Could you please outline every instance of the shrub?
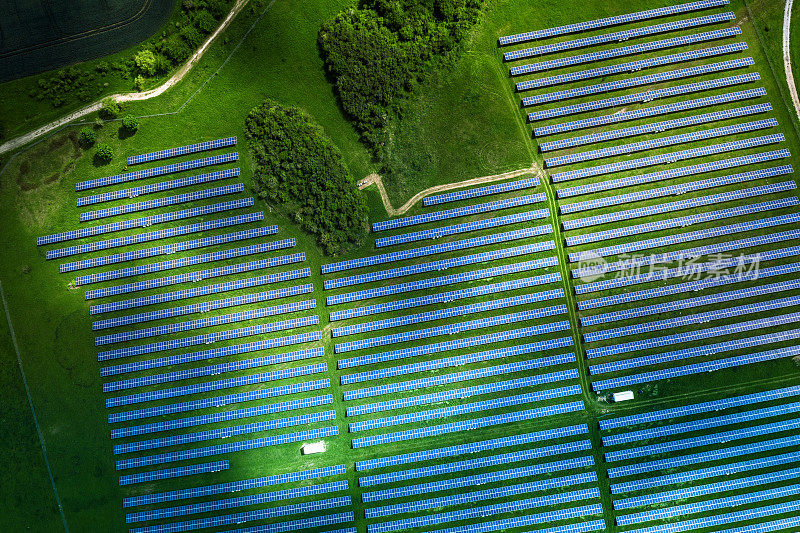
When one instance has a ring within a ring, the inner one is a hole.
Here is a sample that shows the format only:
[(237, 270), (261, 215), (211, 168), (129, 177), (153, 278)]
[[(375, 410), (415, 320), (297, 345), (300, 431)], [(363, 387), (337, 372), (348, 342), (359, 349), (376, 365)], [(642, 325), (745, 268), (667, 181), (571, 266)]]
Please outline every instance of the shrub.
[(202, 9), (195, 14), (194, 19), (194, 24), (199, 30), (205, 34), (211, 33), (215, 29), (217, 25), (217, 21), (211, 14), (208, 10)]
[(84, 149), (89, 148), (94, 145), (97, 140), (98, 135), (96, 131), (90, 127), (84, 127), (79, 131), (78, 138), (79, 143)]
[(136, 132), (138, 130), (140, 123), (138, 118), (132, 115), (128, 114), (122, 118), (122, 126), (127, 132), (132, 133)]
[(101, 117), (105, 119), (112, 119), (117, 117), (121, 111), (121, 107), (120, 103), (116, 101), (113, 97), (106, 97), (102, 102), (101, 108), (99, 112)]
[(191, 55), (192, 51), (181, 36), (182, 35), (176, 33), (164, 40), (160, 45), (160, 50), (165, 56), (171, 60), (173, 64), (178, 64), (184, 62)]
[(104, 165), (110, 163), (113, 158), (113, 150), (109, 144), (101, 143), (97, 145), (96, 151), (94, 157), (95, 162), (99, 164)]
[(148, 48), (137, 53), (134, 57), (134, 61), (138, 69), (146, 76), (151, 77), (155, 75), (156, 71), (156, 58), (154, 53)]
[(256, 163), (254, 178), (259, 196), (278, 203), (286, 213), (291, 213), (304, 230), (314, 235), (327, 254), (338, 254), (350, 245), (361, 242), (368, 231), (366, 202), (344, 164), (341, 153), (313, 119), (297, 107), (285, 107), (272, 100), (266, 100), (250, 112), (245, 123), (245, 132)]
[(203, 40), (203, 37), (196, 27), (191, 25), (188, 25), (181, 29), (180, 33), (188, 45), (191, 49), (195, 49), (199, 47)]

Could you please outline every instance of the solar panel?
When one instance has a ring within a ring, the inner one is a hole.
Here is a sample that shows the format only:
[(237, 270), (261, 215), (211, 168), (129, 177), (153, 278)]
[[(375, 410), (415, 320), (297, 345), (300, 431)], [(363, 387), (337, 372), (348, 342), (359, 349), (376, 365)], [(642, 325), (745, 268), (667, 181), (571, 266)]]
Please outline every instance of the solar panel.
[(761, 533), (772, 532), (787, 529), (794, 527), (800, 526), (800, 516), (795, 517), (790, 517), (782, 519), (745, 526), (741, 526), (717, 532), (720, 533)]
[(648, 150), (731, 135), (774, 127), (778, 125), (777, 120), (773, 118), (702, 130), (672, 136), (664, 137), (627, 144), (623, 144), (595, 150), (545, 159), (546, 166), (550, 167), (620, 155), (626, 155), (634, 152)]
[(529, 433), (476, 442), (459, 444), (454, 446), (433, 449), (393, 456), (366, 460), (356, 462), (356, 471), (359, 472), (377, 468), (381, 468), (465, 454), (511, 446), (514, 446), (564, 437), (587, 434), (589, 428), (584, 424), (550, 429)]
[(342, 278), (324, 280), (324, 289), (328, 290), (358, 284), (433, 271), (440, 271), (449, 268), (510, 258), (537, 252), (554, 249), (555, 245), (552, 241), (542, 243), (536, 243), (515, 247), (478, 253), (469, 255), (391, 269), (366, 273)]
[(530, 211), (488, 219), (479, 220), (445, 227), (436, 228), (393, 236), (376, 239), (376, 247), (382, 247), (395, 245), (427, 239), (435, 239), (445, 236), (503, 226), (505, 225), (516, 224), (537, 219), (550, 218), (550, 213), (548, 209)]
[(486, 186), (478, 188), (462, 190), (455, 192), (438, 195), (428, 196), (423, 198), (423, 206), (428, 206), (457, 201), (518, 190), (535, 187), (539, 185), (539, 177), (532, 177), (526, 179)]
[(402, 218), (394, 219), (387, 221), (373, 223), (372, 228), (375, 232), (404, 227), (464, 216), (471, 215), (515, 207), (523, 206), (546, 201), (546, 197), (544, 193), (539, 193), (530, 195), (516, 197), (480, 204), (470, 205), (452, 209), (433, 212)]
[[(305, 261), (305, 252), (257, 260), (251, 262), (228, 265), (221, 267), (121, 285), (85, 291), (85, 300), (163, 287), (176, 284), (192, 282), (196, 283), (204, 279), (235, 274)], [(213, 293), (204, 291), (216, 288), (229, 287), (233, 286), (226, 283), (211, 286), (194, 288), (130, 300), (130, 306), (149, 305), (148, 302), (161, 303), (160, 296), (169, 297), (174, 294), (176, 299)], [(254, 286), (261, 282), (268, 283), (288, 280), (297, 277), (308, 277), (304, 274), (308, 269), (299, 270), (252, 278)], [(114, 302), (100, 306), (93, 306), (89, 309), (102, 308), (102, 312), (109, 310), (117, 310), (128, 307), (114, 307), (121, 304), (129, 305), (125, 302)], [(235, 284), (241, 281), (243, 287), (248, 287), (248, 280), (240, 280), (227, 283)]]
[(38, 238), (37, 245), (43, 245), (129, 229), (147, 227), (151, 225), (194, 217), (234, 209), (253, 206), (254, 202), (253, 198), (246, 198), (236, 200), (177, 211), (148, 216), (138, 219), (125, 220), (98, 226), (88, 227)]
[(632, 110), (625, 110), (615, 113), (534, 128), (534, 135), (538, 137), (599, 126), (651, 117), (737, 101), (765, 96), (767, 91), (763, 88), (750, 89), (678, 102), (663, 105)]
[(101, 187), (142, 179), (153, 177), (200, 168), (211, 165), (222, 164), (238, 160), (238, 153), (234, 152), (174, 164), (126, 173), (118, 175), (94, 179), (82, 182), (76, 183), (76, 191), (81, 191), (97, 187)]
[(490, 416), (426, 427), (416, 428), (398, 432), (358, 438), (352, 440), (352, 448), (359, 448), (414, 439), (422, 438), (456, 432), (473, 430), (478, 428), (510, 423), (570, 412), (584, 410), (583, 401), (576, 401), (567, 403)]
[(116, 469), (120, 470), (195, 458), (219, 454), (259, 448), (293, 442), (323, 438), (338, 434), (338, 427), (334, 426), (294, 433), (234, 442), (201, 448), (183, 450), (152, 456), (145, 456), (116, 461)]
[(438, 343), (391, 351), (339, 360), (337, 368), (341, 369), (412, 357), (456, 349), (461, 349), (473, 346), (477, 346), (519, 338), (569, 329), (569, 323), (565, 321), (542, 324), (533, 326), (450, 341), (445, 341)]
[(257, 212), (215, 220), (150, 232), (131, 235), (103, 241), (98, 241), (55, 250), (51, 250), (46, 253), (47, 260), (63, 257), (135, 244), (190, 234), (220, 228), (259, 221), (263, 219), (263, 212)]
[[(352, 511), (348, 512), (314, 517), (269, 524), (228, 531), (227, 533), (280, 533), (324, 526), (328, 525), (354, 521), (354, 515)], [(356, 528), (347, 528), (326, 532), (327, 533), (356, 533)]]
[(147, 258), (201, 248), (276, 234), (278, 230), (278, 226), (253, 228), (225, 234), (168, 244), (146, 249), (141, 249), (67, 263), (60, 264), (60, 272), (65, 273), (83, 269), (94, 268), (111, 264)]
[[(701, 33), (690, 34), (657, 41), (650, 41), (639, 44), (576, 55), (567, 56), (538, 63), (525, 64), (510, 68), (509, 76), (517, 76), (610, 59), (682, 46), (735, 36), (741, 34), (741, 29), (735, 26)], [(707, 51), (706, 50), (694, 50), (681, 54), (686, 59), (676, 59), (668, 63), (687, 61), (708, 56), (692, 54)], [(636, 62), (644, 66), (664, 64), (661, 58), (654, 58)], [(624, 72), (630, 70), (637, 70), (644, 67), (631, 65), (618, 70), (614, 70), (609, 72)], [(517, 83), (516, 89), (520, 91), (545, 85), (524, 85)], [(747, 48), (746, 43), (739, 43), (738, 52)], [(576, 78), (568, 78), (567, 82), (585, 78), (581, 76)], [(564, 82), (547, 82), (548, 85)]]
[[(225, 250), (161, 262), (142, 265), (77, 277), (75, 283), (81, 285), (95, 283), (166, 270), (185, 267), (203, 263), (222, 260), (292, 247), (295, 245), (295, 239), (291, 238), (278, 241), (261, 243), (245, 247)], [(184, 275), (185, 281), (202, 279), (198, 273)], [(141, 282), (145, 288), (152, 288), (151, 282)], [(235, 272), (235, 265), (227, 269), (226, 274)], [(124, 289), (115, 289), (119, 291), (128, 292), (129, 286)], [(121, 292), (108, 291), (115, 295)], [(107, 291), (104, 295), (110, 295)], [(95, 298), (97, 293), (93, 293)]]
[(621, 31), (568, 41), (563, 41), (531, 48), (515, 50), (503, 54), (503, 61), (511, 61), (525, 58), (588, 47), (606, 43), (621, 42), (629, 39), (652, 35), (732, 20), (736, 17), (733, 12), (727, 12), (695, 18), (679, 20), (661, 24)]
[(581, 97), (635, 87), (646, 86), (669, 81), (710, 74), (751, 66), (754, 64), (754, 60), (748, 57), (692, 67), (651, 74), (635, 78), (630, 78), (553, 92), (522, 98), (522, 105), (525, 107), (563, 100)]
[(528, 228), (473, 238), (460, 241), (454, 241), (412, 249), (403, 250), (379, 255), (322, 265), (322, 274), (326, 274), (351, 269), (382, 264), (389, 262), (410, 259), (427, 255), (456, 251), (478, 246), (482, 246), (547, 234), (546, 227), (552, 232), (552, 227), (546, 226)]
[(672, 185), (648, 190), (644, 190), (580, 202), (560, 205), (561, 214), (569, 214), (588, 210), (614, 206), (657, 198), (688, 193), (721, 186), (744, 183), (751, 181), (782, 175), (790, 174), (794, 171), (790, 165), (757, 170), (725, 176), (721, 176), (699, 181)]
[(688, 84), (647, 91), (642, 93), (638, 93), (585, 102), (561, 107), (537, 111), (528, 114), (528, 121), (531, 122), (613, 107), (622, 106), (629, 104), (646, 103), (654, 99), (665, 98), (702, 91), (717, 89), (750, 82), (759, 81), (760, 75), (756, 72), (721, 78), (717, 78), (701, 82), (695, 82)]
[(646, 134), (659, 133), (668, 130), (703, 124), (767, 112), (772, 110), (771, 104), (767, 103), (753, 105), (685, 117), (658, 122), (653, 122), (621, 129), (605, 131), (582, 136), (566, 138), (561, 140), (543, 142), (539, 144), (541, 151), (549, 151), (562, 149)]
[(89, 205), (121, 199), (129, 199), (137, 197), (141, 195), (190, 186), (207, 183), (231, 177), (236, 177), (240, 175), (240, 168), (233, 168), (195, 176), (191, 176), (168, 181), (151, 184), (93, 195), (85, 197), (79, 197), (77, 200), (77, 207)]
[(633, 159), (609, 164), (557, 173), (551, 176), (554, 182), (558, 182), (575, 179), (601, 175), (666, 163), (674, 163), (678, 161), (738, 150), (768, 145), (785, 141), (783, 134), (774, 134), (764, 136), (699, 147), (665, 154), (659, 154), (637, 159)]
[(229, 461), (215, 461), (217, 462), (204, 463), (183, 467), (144, 472), (119, 477), (119, 485), (122, 486), (164, 479), (168, 479), (185, 476), (205, 473), (216, 472), (229, 469)]
[(344, 474), (346, 470), (344, 465), (332, 466), (250, 479), (213, 485), (152, 494), (147, 494), (123, 499), (123, 507), (127, 508), (142, 505), (146, 505), (184, 499), (209, 496), (263, 487), (272, 485), (295, 482), (324, 477)]
[(498, 44), (502, 46), (579, 32), (660, 17), (673, 15), (725, 5), (729, 4), (729, 0), (704, 0), (702, 1), (694, 2), (670, 6), (644, 11), (578, 23), (503, 37), (499, 37)]
[(147, 153), (141, 155), (131, 156), (127, 158), (127, 165), (132, 165), (184, 155), (236, 145), (237, 141), (236, 137), (225, 138), (202, 142), (190, 145)]
[[(250, 369), (282, 363), (324, 356), (323, 347), (307, 349), (281, 354), (274, 354), (257, 358), (232, 361), (209, 366), (169, 372), (164, 374), (155, 374), (138, 377), (115, 382), (108, 382), (103, 384), (103, 392), (110, 392), (143, 386), (147, 386), (186, 379), (218, 375), (224, 373)], [(140, 362), (140, 366), (148, 366), (141, 364), (146, 362)], [(274, 375), (280, 377), (280, 373)], [(265, 379), (270, 376), (264, 376)]]

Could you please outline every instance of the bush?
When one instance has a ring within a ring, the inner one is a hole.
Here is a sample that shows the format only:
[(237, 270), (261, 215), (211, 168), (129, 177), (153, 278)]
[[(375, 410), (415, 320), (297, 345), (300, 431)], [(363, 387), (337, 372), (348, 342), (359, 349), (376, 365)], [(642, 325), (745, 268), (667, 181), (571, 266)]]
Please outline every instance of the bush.
[(154, 53), (148, 48), (137, 53), (134, 57), (134, 61), (138, 69), (146, 76), (151, 77), (155, 75), (156, 71), (156, 58)]
[(245, 123), (245, 132), (256, 163), (254, 179), (259, 196), (280, 204), (286, 213), (292, 213), (298, 224), (314, 236), (328, 255), (338, 254), (351, 245), (362, 241), (368, 231), (366, 202), (344, 164), (341, 153), (313, 119), (297, 107), (285, 107), (272, 100), (266, 100), (250, 112)]
[(101, 143), (97, 145), (96, 151), (94, 157), (95, 162), (99, 164), (104, 165), (110, 163), (113, 158), (113, 150), (109, 144)]
[(85, 149), (89, 148), (94, 145), (97, 140), (98, 135), (96, 131), (90, 127), (84, 127), (79, 131), (78, 138), (79, 144)]
[(134, 80), (134, 88), (138, 91), (142, 91), (146, 85), (146, 80), (142, 75), (138, 75)]
[(99, 112), (100, 116), (106, 119), (112, 119), (117, 117), (121, 111), (121, 107), (120, 103), (116, 101), (113, 97), (106, 97), (102, 102), (101, 108)]
[(132, 133), (136, 132), (138, 129), (140, 124), (139, 119), (129, 114), (122, 118), (122, 126), (127, 132)]
[(188, 45), (191, 49), (195, 49), (199, 47), (203, 40), (203, 37), (196, 27), (189, 25), (182, 28), (180, 33)]
[(202, 9), (195, 14), (194, 19), (194, 24), (202, 33), (207, 34), (211, 33), (215, 29), (217, 25), (217, 20), (213, 17), (209, 11)]
[(181, 36), (180, 34), (173, 34), (162, 42), (160, 45), (160, 50), (166, 57), (170, 59), (173, 64), (178, 64), (184, 62), (191, 55), (192, 51)]

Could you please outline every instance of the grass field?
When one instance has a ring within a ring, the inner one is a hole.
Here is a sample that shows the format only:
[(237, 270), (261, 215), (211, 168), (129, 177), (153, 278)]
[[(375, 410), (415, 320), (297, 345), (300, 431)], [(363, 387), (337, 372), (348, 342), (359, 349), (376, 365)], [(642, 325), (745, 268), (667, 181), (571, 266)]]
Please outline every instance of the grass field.
[[(72, 531), (124, 530), (124, 516), (119, 499), (146, 491), (161, 491), (327, 466), (347, 464), (347, 473), (335, 479), (348, 479), (359, 531), (366, 531), (354, 461), (459, 443), (465, 440), (463, 432), (351, 450), (346, 425), (355, 418), (346, 416), (341, 392), (420, 377), (434, 377), (463, 369), (440, 369), (409, 377), (339, 386), (339, 378), (354, 371), (336, 369), (336, 359), (416, 346), (442, 340), (462, 339), (524, 326), (569, 319), (570, 329), (538, 335), (534, 340), (572, 337), (573, 347), (548, 350), (513, 359), (535, 359), (573, 350), (578, 354), (578, 362), (538, 369), (530, 375), (568, 369), (579, 369), (579, 378), (513, 390), (510, 394), (536, 392), (581, 383), (585, 411), (472, 430), (466, 440), (471, 442), (587, 422), (596, 468), (573, 472), (597, 471), (606, 531), (625, 531), (615, 525), (597, 419), (746, 394), (800, 383), (796, 366), (787, 359), (690, 377), (644, 384), (632, 404), (611, 405), (597, 400), (589, 384), (579, 319), (594, 313), (577, 313), (571, 281), (503, 292), (505, 298), (563, 287), (566, 298), (538, 302), (523, 309), (538, 309), (563, 302), (569, 314), (397, 344), (339, 355), (334, 352), (334, 343), (393, 333), (395, 330), (331, 339), (328, 311), (347, 307), (390, 302), (419, 295), (412, 291), (333, 307), (325, 306), (325, 296), (354, 291), (365, 285), (324, 291), (319, 266), (335, 260), (322, 256), (311, 239), (260, 201), (255, 207), (265, 212), (263, 225), (278, 224), (281, 232), (275, 238), (296, 238), (297, 244), (292, 250), (306, 252), (306, 262), (284, 269), (308, 267), (312, 273), (303, 283), (313, 283), (315, 291), (288, 301), (315, 298), (315, 312), (281, 315), (280, 319), (320, 314), (320, 326), (296, 331), (322, 330), (339, 437), (326, 439), (330, 446), (326, 453), (320, 456), (299, 456), (296, 444), (230, 454), (231, 468), (225, 472), (120, 489), (110, 439), (88, 307), (82, 291), (67, 287), (74, 276), (59, 274), (56, 262), (44, 260), (44, 251), (34, 246), (35, 237), (77, 227), (75, 182), (122, 172), (123, 156), (236, 134), (244, 183), (249, 184), (252, 171), (242, 130), (245, 114), (265, 96), (303, 107), (322, 125), (341, 150), (351, 171), (358, 178), (374, 170), (366, 151), (338, 108), (330, 85), (324, 77), (314, 41), (320, 23), (343, 7), (335, 1), (317, 1), (313, 10), (277, 2), (263, 14), (253, 12), (237, 20), (227, 33), (227, 42), (216, 44), (185, 83), (153, 102), (131, 105), (130, 112), (145, 116), (176, 110), (191, 97), (180, 113), (143, 119), (139, 134), (122, 140), (113, 122), (102, 127), (100, 140), (112, 144), (116, 159), (109, 166), (95, 167), (90, 152), (81, 153), (69, 138), (73, 130), (63, 131), (13, 159), (0, 177), (0, 198), (9, 208), (2, 211), (3, 244), (15, 252), (2, 255), (0, 277), (20, 344), (20, 351), (56, 483)], [(396, 132), (397, 156), (410, 170), (403, 181), (387, 183), (395, 206), (424, 187), (529, 166), (532, 160), (542, 163), (494, 42), (497, 36), (661, 5), (656, 2), (619, 2), (580, 6), (546, 2), (528, 10), (511, 1), (491, 3), (484, 20), (476, 27), (464, 57), (449, 71), (430, 78), (418, 101), (413, 102), (406, 125), (410, 129)], [(11, 421), (14, 432), (8, 442), (18, 443), (0, 465), (14, 512), (0, 517), (0, 529), (16, 530), (35, 521), (41, 531), (57, 530), (60, 523), (4, 321), (2, 328), (3, 382), (9, 401), (6, 421)], [(502, 215), (547, 207), (552, 218), (391, 247), (391, 251), (482, 236), (553, 222), (554, 234), (417, 259), (405, 265), (554, 239), (560, 265), (501, 277), (482, 279), (423, 292), (447, 291), (558, 271), (564, 280), (571, 278), (563, 238), (591, 230), (563, 231), (557, 222), (585, 215), (557, 216), (559, 202), (554, 191), (575, 182), (555, 186), (545, 182), (534, 190), (487, 198), (486, 201), (545, 191), (547, 203), (504, 210)], [(744, 34), (739, 39), (749, 44), (744, 55), (753, 57), (768, 95), (757, 102), (772, 102), (774, 110), (765, 116), (776, 117), (780, 126), (738, 138), (783, 132), (787, 141), (781, 145), (791, 151), (794, 166), (800, 145), (754, 29), (744, 16), (744, 7), (736, 0), (731, 7)], [(521, 261), (518, 257), (370, 283), (369, 288), (455, 274)], [(687, 199), (764, 183), (716, 188), (637, 204), (636, 207)], [(498, 342), (490, 346), (458, 349), (413, 360), (432, 360), (486, 349), (502, 348), (530, 340)], [(367, 189), (371, 222), (385, 219), (374, 189)], [(441, 391), (438, 386), (359, 401), (358, 404)], [(370, 242), (335, 261), (380, 254)], [(401, 314), (439, 309), (486, 300), (472, 297), (450, 304), (412, 309)], [(495, 397), (458, 398), (431, 407), (456, 406)], [(436, 321), (435, 325), (456, 324), (485, 314), (455, 316)], [(667, 184), (694, 181), (709, 176), (683, 178), (631, 190), (646, 190)], [(392, 264), (326, 276), (327, 279), (393, 267)], [(15, 488), (34, 479), (29, 498), (20, 499)], [(258, 304), (210, 312), (207, 317), (260, 307)], [(402, 425), (354, 435), (378, 435), (408, 428)], [(637, 219), (636, 223), (665, 220), (688, 212)], [(412, 360), (385, 361), (367, 369), (390, 368)], [(800, 294), (797, 289), (735, 305)], [(577, 440), (579, 436), (550, 440), (541, 445), (559, 445)], [(428, 407), (397, 408), (392, 415), (420, 412)], [(500, 213), (459, 218), (457, 223), (499, 216)], [(404, 332), (433, 326), (430, 321), (403, 328)], [(354, 419), (360, 421), (391, 415), (383, 411)], [(199, 367), (210, 363), (199, 362), (155, 372)], [(578, 398), (538, 401), (536, 408)], [(678, 234), (677, 229), (648, 233), (645, 237)], [(743, 316), (716, 321), (712, 325), (741, 322)], [(685, 349), (708, 343), (702, 340), (680, 344)], [(484, 199), (442, 206), (442, 209), (482, 202)], [(432, 211), (417, 205), (406, 216)], [(635, 338), (652, 338), (672, 332), (651, 332)], [(424, 425), (462, 420), (460, 417), (447, 417)], [(240, 324), (202, 329), (205, 331), (224, 331)], [(665, 153), (696, 145), (681, 146), (646, 153)], [(770, 266), (792, 262), (791, 256), (768, 263)], [(758, 218), (760, 215), (731, 218), (730, 223)], [(725, 207), (743, 205), (757, 200), (726, 202)], [(577, 197), (581, 201), (624, 191)], [(258, 420), (274, 420), (288, 415), (274, 413)], [(495, 503), (508, 503), (518, 498), (503, 495)], [(710, 326), (702, 323), (679, 331), (687, 332)], [(499, 382), (509, 377), (494, 376), (480, 383)], [(533, 253), (527, 260), (552, 255), (552, 252)], [(454, 223), (445, 221), (419, 227), (425, 229)], [(796, 208), (770, 212), (773, 215), (798, 212)], [(674, 312), (653, 319), (676, 317), (688, 313)], [(484, 368), (498, 363), (489, 361), (468, 368)], [(605, 180), (608, 176), (579, 180), (580, 183)], [(548, 458), (529, 460), (526, 466), (546, 462)], [(523, 308), (507, 308), (494, 315), (516, 312)], [(592, 297), (616, 294), (621, 291), (596, 292)], [(461, 511), (479, 504), (462, 504), (453, 508)], [(430, 476), (425, 482), (448, 479), (448, 476)], [(232, 291), (223, 297), (247, 294), (250, 291)], [(290, 282), (270, 285), (268, 289), (291, 286)], [(485, 451), (470, 457), (484, 457), (498, 452)], [(263, 352), (266, 355), (288, 351), (286, 348)], [(619, 209), (593, 210), (591, 216)], [(203, 428), (221, 428), (231, 424), (218, 423)], [(281, 364), (270, 368), (288, 368), (299, 364)], [(638, 172), (618, 173), (613, 178), (637, 174)], [(648, 288), (680, 281), (647, 284)], [(712, 205), (691, 212), (713, 211)], [(385, 235), (406, 233), (406, 230), (392, 230)], [(697, 113), (671, 114), (670, 119)], [(305, 379), (284, 380), (281, 384), (305, 381)], [(194, 448), (198, 445), (183, 445), (172, 449)], [(142, 213), (113, 219), (138, 218)], [(614, 306), (614, 311), (638, 304)], [(540, 479), (549, 479), (558, 475), (552, 472)], [(625, 222), (601, 227), (627, 226)], [(794, 191), (773, 198), (794, 196)], [(724, 303), (703, 310), (724, 308)], [(195, 255), (187, 251), (174, 257)], [(603, 241), (598, 246), (622, 241)], [(775, 249), (791, 243), (770, 245)], [(159, 389), (153, 386), (134, 391)]]

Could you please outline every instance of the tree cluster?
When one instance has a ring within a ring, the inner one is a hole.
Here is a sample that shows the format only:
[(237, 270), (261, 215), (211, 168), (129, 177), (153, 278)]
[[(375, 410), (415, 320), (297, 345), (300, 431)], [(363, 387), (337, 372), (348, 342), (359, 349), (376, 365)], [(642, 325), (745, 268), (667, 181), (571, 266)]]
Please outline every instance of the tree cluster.
[(287, 213), (291, 213), (297, 223), (305, 230), (315, 236), (321, 247), (331, 256), (340, 253), (350, 246), (361, 242), (368, 231), (366, 202), (349, 173), (338, 149), (309, 115), (297, 107), (283, 106), (272, 100), (266, 100), (250, 112), (245, 122), (245, 131), (256, 166), (254, 179), (259, 196), (277, 204)]
[(342, 106), (353, 121), (366, 143), (378, 152), (383, 140), (387, 121), (396, 114), (399, 103), (412, 92), (436, 60), (447, 56), (457, 48), (479, 16), (484, 0), (361, 0), (359, 6), (342, 12), (323, 25), (319, 33), (318, 42), (327, 71), (333, 80)]

